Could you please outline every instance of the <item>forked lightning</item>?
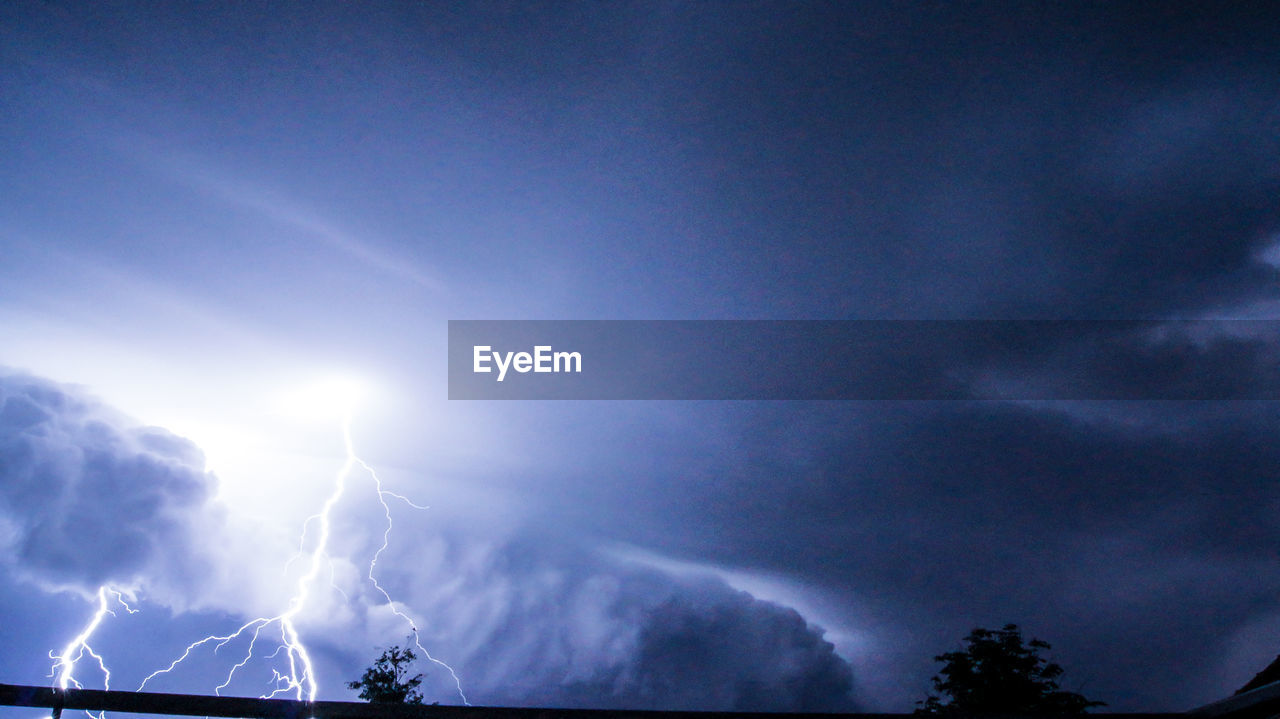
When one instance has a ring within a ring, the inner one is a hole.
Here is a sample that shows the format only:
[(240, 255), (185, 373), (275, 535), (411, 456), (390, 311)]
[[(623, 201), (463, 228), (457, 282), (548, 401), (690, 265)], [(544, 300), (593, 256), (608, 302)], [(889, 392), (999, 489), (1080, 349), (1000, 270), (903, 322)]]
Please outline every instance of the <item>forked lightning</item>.
[[(388, 497), (400, 500), (417, 510), (428, 509), (403, 496), (385, 489), (375, 470), (356, 454), (351, 435), (351, 416), (349, 412), (341, 419), (346, 459), (336, 476), (334, 488), (319, 511), (304, 522), (298, 553), (289, 561), (290, 565), (305, 554), (306, 535), (312, 522), (318, 522), (318, 533), (307, 570), (298, 580), (293, 595), (284, 611), (276, 615), (251, 619), (229, 634), (208, 636), (189, 644), (178, 658), (144, 678), (137, 690), (143, 690), (152, 679), (175, 670), (196, 650), (211, 644), (215, 653), (229, 643), (248, 635), (248, 643), (244, 656), (232, 665), (224, 679), (213, 689), (217, 694), (229, 686), (236, 674), (254, 658), (261, 640), (270, 635), (273, 649), (261, 658), (271, 661), (283, 656), (272, 669), (271, 691), (261, 696), (268, 698), (292, 694), (295, 699), (315, 701), (319, 685), (312, 659), (293, 621), (303, 611), (324, 565), (329, 559), (328, 549), (331, 536), (331, 515), (345, 493), (348, 479), (358, 465), (372, 480), (386, 520), (382, 543), (370, 561), (367, 576), (394, 614), (406, 622), (422, 655), (448, 671), (463, 703), (469, 705), (458, 676), (451, 666), (431, 655), (421, 643), (417, 625), (397, 604), (374, 575), (378, 560), (388, 547), (393, 526)], [(84, 628), (59, 654), (49, 653), (54, 662), (51, 674), (60, 689), (81, 686), (74, 676), (76, 665), (86, 654), (95, 660), (104, 678), (104, 687), (108, 688), (111, 674), (103, 658), (91, 648), (89, 641), (107, 614), (114, 614), (111, 605), (112, 599), (130, 613), (138, 611), (126, 604), (124, 593), (105, 585), (97, 592), (98, 608)]]

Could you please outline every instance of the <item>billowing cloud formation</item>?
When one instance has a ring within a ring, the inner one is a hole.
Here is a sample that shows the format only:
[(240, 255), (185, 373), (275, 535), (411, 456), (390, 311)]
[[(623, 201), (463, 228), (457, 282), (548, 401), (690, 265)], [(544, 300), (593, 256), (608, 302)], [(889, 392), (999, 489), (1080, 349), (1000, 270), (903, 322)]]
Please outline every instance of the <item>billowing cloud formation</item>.
[[(495, 543), (436, 527), (429, 536), (400, 535), (418, 561), (397, 560), (400, 571), (385, 570), (385, 579), (411, 607), (426, 646), (457, 669), (472, 702), (489, 705), (682, 710), (847, 711), (855, 709), (853, 671), (818, 629), (794, 610), (736, 590), (712, 574), (677, 576), (635, 561), (577, 549), (546, 536), (523, 533)], [(376, 645), (394, 642), (407, 629), (384, 607), (372, 603), (366, 615), (330, 635), (371, 638)], [(429, 696), (450, 700), (452, 678), (439, 668), (424, 662)], [(349, 644), (340, 651), (352, 653), (347, 663), (356, 666), (374, 656), (371, 648)]]
[(822, 637), (822, 631), (810, 626), (796, 611), (767, 602), (714, 582), (699, 586), (671, 585), (667, 597), (652, 605), (641, 594), (613, 593), (598, 615), (604, 622), (594, 634), (599, 645), (568, 648), (593, 655), (610, 646), (616, 654), (589, 668), (589, 676), (578, 678), (567, 672), (558, 684), (550, 682), (529, 695), (512, 697), (521, 703), (626, 709), (640, 707), (664, 710), (851, 711), (852, 670)]
[(193, 443), (159, 428), (136, 426), (74, 389), (28, 376), (0, 373), (0, 553), (19, 575), (48, 588), (90, 589), (105, 583), (156, 590), (199, 572), (198, 527), (208, 527), (214, 515), (205, 514), (216, 480), (204, 470), (204, 456)]
[(633, 677), (621, 697), (634, 706), (655, 704), (662, 708), (721, 708), (745, 711), (825, 711), (851, 709), (847, 698), (851, 685), (851, 670), (833, 651), (833, 647), (795, 611), (760, 601), (740, 592), (709, 602), (698, 596), (676, 595), (646, 613), (634, 666), (628, 668)]

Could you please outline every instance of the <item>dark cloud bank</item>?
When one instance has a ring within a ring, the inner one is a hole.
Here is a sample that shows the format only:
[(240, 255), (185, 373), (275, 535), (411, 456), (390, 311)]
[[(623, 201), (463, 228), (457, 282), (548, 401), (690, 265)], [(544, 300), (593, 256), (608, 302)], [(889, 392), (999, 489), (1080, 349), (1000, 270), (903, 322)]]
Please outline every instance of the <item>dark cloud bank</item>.
[[(799, 576), (849, 599), (850, 619), (873, 633), (891, 669), (882, 676), (859, 679), (896, 686), (898, 710), (922, 696), (936, 667), (929, 658), (952, 647), (971, 628), (1011, 621), (1052, 642), (1073, 688), (1077, 682), (1118, 710), (1182, 710), (1227, 694), (1270, 660), (1280, 639), (1274, 631), (1250, 637), (1248, 628), (1274, 621), (1280, 592), (1280, 499), (1275, 484), (1280, 477), (1280, 410), (1272, 403), (1044, 402), (1031, 406), (1001, 403), (883, 403), (862, 406), (756, 407), (740, 416), (744, 448), (734, 484), (709, 482), (690, 487), (681, 504), (665, 504), (640, 521), (644, 539), (677, 552), (680, 544), (706, 547), (706, 560)], [(1243, 642), (1250, 645), (1243, 656), (1226, 656)], [(664, 525), (680, 539), (663, 539)]]
[[(523, 571), (503, 572), (484, 581), (517, 582), (522, 593), (501, 610), (504, 617), (485, 636), (487, 647), (467, 660), (466, 674), (481, 684), (485, 702), (512, 705), (683, 710), (855, 711), (853, 671), (819, 630), (794, 610), (752, 597), (712, 578), (678, 580), (659, 572), (598, 559), (582, 564), (574, 578), (553, 585), (528, 579)], [(566, 565), (559, 561), (547, 566), (562, 572)], [(504, 667), (496, 676), (492, 667)]]

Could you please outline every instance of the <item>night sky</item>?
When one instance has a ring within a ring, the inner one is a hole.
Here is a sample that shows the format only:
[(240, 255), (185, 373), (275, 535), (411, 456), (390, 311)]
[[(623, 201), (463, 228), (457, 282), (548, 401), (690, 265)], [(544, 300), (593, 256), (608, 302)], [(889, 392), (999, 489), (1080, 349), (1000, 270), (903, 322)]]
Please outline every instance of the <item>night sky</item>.
[[(1272, 6), (1244, 3), (211, 3), (207, 4), (14, 2), (0, 5), (0, 683), (50, 685), (52, 660), (91, 620), (102, 586), (111, 609), (88, 642), (111, 670), (110, 687), (131, 690), (194, 642), (285, 611), (313, 557), (318, 571), (294, 617), (322, 699), (355, 699), (345, 686), (387, 646), (418, 640), (441, 664), (419, 659), (428, 703), (701, 709), (911, 711), (938, 664), (972, 627), (1017, 623), (1067, 669), (1062, 684), (1119, 711), (1179, 711), (1227, 696), (1280, 652), (1280, 406), (1268, 401), (1163, 401), (1143, 365), (1094, 366), (1098, 382), (1139, 387), (1146, 400), (858, 401), (448, 401), (445, 364), (448, 319), (1280, 319), (1280, 26)], [(249, 635), (194, 647), (188, 661), (146, 683), (152, 690), (256, 696), (281, 689), (280, 625), (272, 626), (246, 662)], [(1209, 355), (1208, 375), (1274, 387), (1275, 336)], [(319, 513), (347, 463), (342, 426), (349, 408), (352, 448), (382, 481), (355, 465), (322, 533)], [(1057, 386), (1054, 367), (990, 359), (1005, 381)], [(86, 653), (73, 675), (87, 687), (103, 687), (103, 672)]]

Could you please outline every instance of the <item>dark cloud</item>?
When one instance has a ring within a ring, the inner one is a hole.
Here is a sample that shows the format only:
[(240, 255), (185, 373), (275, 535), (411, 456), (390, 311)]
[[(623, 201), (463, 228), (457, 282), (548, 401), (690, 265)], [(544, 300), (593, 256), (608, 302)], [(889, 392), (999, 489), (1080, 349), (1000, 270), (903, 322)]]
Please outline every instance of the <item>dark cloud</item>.
[(852, 685), (850, 668), (797, 612), (756, 600), (744, 592), (710, 603), (678, 595), (646, 614), (633, 683), (618, 703), (663, 708), (726, 709), (742, 711), (852, 711), (849, 695)]
[[(710, 568), (670, 571), (621, 550), (617, 553), (589, 550), (573, 540), (530, 531), (496, 543), (480, 540), (467, 528), (447, 529), (437, 524), (431, 531), (408, 529), (398, 539), (408, 543), (414, 532), (424, 532), (412, 555), (442, 557), (438, 564), (397, 560), (398, 571), (385, 570), (388, 584), (406, 583), (403, 598), (420, 614), (426, 645), (455, 667), (472, 702), (497, 705), (689, 710), (830, 711), (856, 708), (853, 670), (819, 628), (795, 610), (731, 587)], [(430, 690), (444, 697), (453, 692), (449, 675), (425, 663)], [(379, 626), (380, 609), (369, 609), (370, 627)]]
[[(1000, 403), (899, 403), (879, 402), (811, 407), (754, 407), (742, 415), (746, 459), (733, 481), (686, 487), (685, 510), (665, 504), (671, 545), (700, 545), (709, 560), (799, 576), (867, 607), (882, 641), (899, 649), (890, 673), (913, 678), (921, 697), (935, 668), (928, 658), (950, 647), (973, 626), (1023, 622), (1054, 643), (1063, 662), (1101, 698), (1122, 709), (1178, 709), (1213, 699), (1223, 688), (1204, 683), (1222, 641), (1273, 610), (1280, 583), (1273, 556), (1280, 541), (1280, 497), (1273, 488), (1280, 473), (1280, 446), (1275, 442), (1276, 408), (1269, 403), (1042, 403), (1030, 406)], [(1180, 641), (1210, 648), (1201, 655), (1168, 659)]]
[(972, 397), (1016, 399), (1215, 400), (1266, 400), (1280, 398), (1280, 389), (1274, 370), (1280, 357), (1280, 322), (1269, 320), (1205, 320), (1199, 321), (1000, 323), (977, 323), (970, 335), (1005, 336), (999, 341), (982, 343), (982, 360), (957, 360), (971, 380)]
[(124, 587), (177, 583), (200, 573), (200, 528), (212, 529), (208, 505), (215, 487), (215, 478), (204, 470), (204, 456), (193, 443), (158, 428), (136, 426), (80, 391), (31, 376), (7, 373), (0, 376), (0, 539), (7, 549), (4, 554), (13, 571), (44, 586), (90, 590), (105, 582)]
[(638, 614), (638, 637), (629, 657), (618, 665), (601, 667), (598, 678), (570, 683), (552, 692), (542, 700), (554, 705), (615, 708), (643, 707), (664, 710), (804, 711), (853, 711), (851, 669), (828, 642), (796, 612), (723, 587), (711, 586), (696, 590), (685, 589)]

